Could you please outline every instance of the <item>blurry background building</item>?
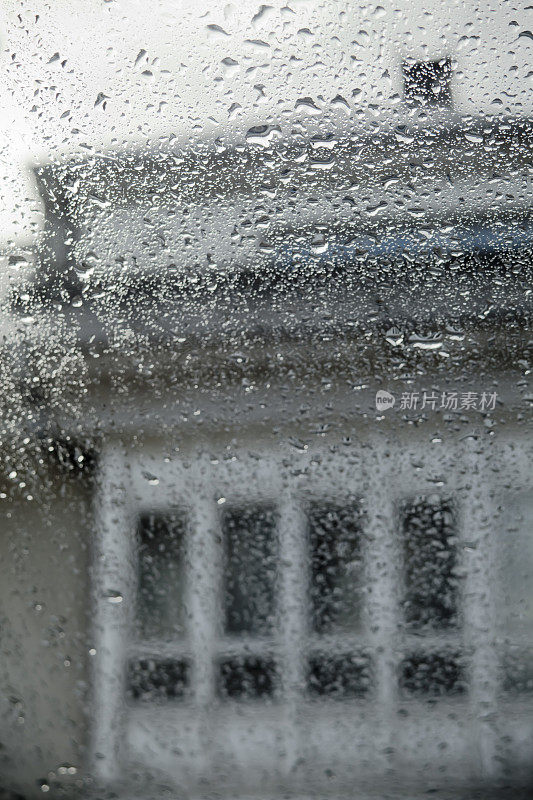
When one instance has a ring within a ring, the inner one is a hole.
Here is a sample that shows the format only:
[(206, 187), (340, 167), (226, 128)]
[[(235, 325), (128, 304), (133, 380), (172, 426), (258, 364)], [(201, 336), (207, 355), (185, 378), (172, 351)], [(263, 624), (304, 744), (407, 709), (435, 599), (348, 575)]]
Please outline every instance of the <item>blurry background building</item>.
[[(529, 367), (532, 225), (531, 35), (524, 8), (510, 3), (277, 3), (77, 3), (5, 4), (1, 217), (2, 387), (0, 784), (24, 796), (110, 791), (159, 795), (404, 792), (529, 791), (533, 746), (533, 562)], [(376, 406), (376, 392), (395, 400), (393, 406)]]

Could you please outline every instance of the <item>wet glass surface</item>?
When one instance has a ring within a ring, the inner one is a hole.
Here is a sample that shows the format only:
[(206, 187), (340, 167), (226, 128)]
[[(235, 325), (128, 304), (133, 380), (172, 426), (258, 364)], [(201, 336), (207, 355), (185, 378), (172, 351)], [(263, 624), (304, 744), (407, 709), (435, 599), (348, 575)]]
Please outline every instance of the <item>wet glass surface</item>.
[(0, 234), (0, 800), (85, 797), (356, 798), (527, 798), (533, 786), (533, 461), (531, 372), (533, 133), (531, 8), (509, 0), (445, 4), (430, 0), (358, 3), (336, 1), (94, 0), (4, 0), (1, 11)]

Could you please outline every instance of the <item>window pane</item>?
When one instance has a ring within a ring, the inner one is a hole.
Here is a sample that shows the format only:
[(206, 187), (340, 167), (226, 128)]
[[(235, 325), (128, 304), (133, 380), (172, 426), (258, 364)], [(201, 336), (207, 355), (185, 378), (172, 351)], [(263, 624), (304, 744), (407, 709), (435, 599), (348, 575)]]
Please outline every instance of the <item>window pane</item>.
[(361, 526), (359, 510), (354, 505), (346, 507), (328, 504), (313, 504), (309, 510), (309, 537), (311, 552), (311, 588), (312, 622), (315, 631), (322, 634), (338, 630), (357, 630), (361, 623), (362, 575), (361, 546)]
[(225, 631), (230, 634), (241, 634), (264, 635), (272, 631), (273, 627), (277, 557), (276, 516), (274, 509), (266, 506), (252, 506), (247, 508), (227, 509), (222, 516), (222, 524), (225, 562), (224, 571), (224, 623)]
[(232, 658), (220, 661), (218, 679), (218, 693), (223, 698), (242, 699), (263, 698), (273, 696), (277, 682), (276, 666), (273, 658), (269, 657), (246, 656), (238, 658)]
[(533, 694), (533, 647), (512, 647), (504, 654), (503, 663), (502, 688), (504, 692), (512, 694), (522, 694), (524, 693)]
[(133, 699), (148, 701), (184, 698), (189, 681), (190, 666), (187, 661), (176, 659), (149, 658), (131, 661), (129, 665), (129, 691)]
[(319, 653), (312, 656), (309, 661), (308, 682), (308, 688), (311, 695), (316, 696), (324, 696), (341, 698), (346, 697), (362, 697), (367, 694), (371, 686), (371, 664), (370, 657), (366, 653), (352, 654), (329, 654)]
[(459, 653), (438, 653), (416, 652), (404, 659), (400, 666), (400, 685), (404, 694), (435, 697), (465, 693), (465, 682), (464, 668)]
[(152, 513), (145, 514), (140, 517), (138, 526), (139, 546), (139, 578), (137, 610), (140, 635), (145, 638), (183, 637), (185, 630), (185, 612), (184, 599), (185, 585), (184, 550), (185, 524), (184, 517), (177, 512), (170, 512), (164, 515)]
[(533, 496), (529, 492), (509, 499), (504, 508), (499, 530), (500, 534), (499, 550), (500, 556), (501, 602), (498, 606), (502, 636), (505, 646), (502, 658), (502, 691), (513, 694), (533, 692), (533, 650), (531, 646), (533, 639)]
[(410, 627), (418, 629), (425, 628), (448, 628), (457, 625), (458, 597), (458, 581), (455, 573), (456, 563), (456, 541), (453, 509), (450, 502), (438, 496), (418, 497), (404, 504), (401, 511), (401, 520), (404, 548), (404, 574), (405, 590), (403, 607), (405, 620)]
[(502, 522), (502, 532), (504, 540), (500, 542), (503, 592), (503, 601), (501, 609), (503, 628), (506, 638), (513, 642), (523, 638), (533, 642), (533, 496), (529, 494), (520, 496), (506, 508)]

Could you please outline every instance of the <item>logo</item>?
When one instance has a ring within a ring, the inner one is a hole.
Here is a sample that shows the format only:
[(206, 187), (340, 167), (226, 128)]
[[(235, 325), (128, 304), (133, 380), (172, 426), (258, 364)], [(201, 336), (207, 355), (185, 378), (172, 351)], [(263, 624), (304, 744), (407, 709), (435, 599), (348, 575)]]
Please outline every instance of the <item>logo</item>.
[[(482, 391), (457, 391), (433, 389), (429, 392), (423, 391), (402, 392), (398, 400), (398, 411), (423, 411), (429, 409), (433, 411), (441, 410), (446, 412), (471, 411), (485, 413), (495, 410), (497, 403), (501, 403), (496, 392)], [(375, 394), (376, 409), (381, 412), (385, 411), (395, 406), (396, 400), (395, 396), (386, 390), (380, 390)]]
[(383, 390), (379, 390), (376, 394), (376, 410), (383, 411), (393, 407), (395, 404), (395, 398), (392, 394), (387, 391)]

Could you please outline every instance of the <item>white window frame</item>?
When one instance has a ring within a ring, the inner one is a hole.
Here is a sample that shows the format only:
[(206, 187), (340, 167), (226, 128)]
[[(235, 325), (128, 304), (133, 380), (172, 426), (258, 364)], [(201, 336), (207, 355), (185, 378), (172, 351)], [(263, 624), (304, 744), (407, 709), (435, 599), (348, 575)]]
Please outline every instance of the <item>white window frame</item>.
[[(101, 455), (99, 490), (96, 500), (97, 538), (94, 567), (95, 621), (93, 762), (96, 778), (107, 783), (122, 780), (129, 761), (145, 762), (184, 785), (197, 786), (202, 776), (216, 776), (217, 765), (231, 763), (235, 787), (245, 789), (257, 769), (296, 781), (294, 769), (299, 762), (335, 763), (349, 775), (372, 777), (391, 765), (386, 751), (402, 749), (404, 765), (421, 763), (432, 756), (430, 740), (409, 742), (408, 725), (427, 730), (430, 719), (451, 746), (448, 756), (434, 755), (439, 763), (491, 780), (498, 770), (496, 755), (500, 744), (494, 720), (500, 710), (498, 656), (493, 630), (498, 597), (495, 540), (495, 490), (489, 452), (472, 439), (439, 451), (437, 475), (426, 445), (365, 446), (336, 454), (315, 448), (304, 453), (264, 451), (254, 455), (245, 448), (228, 461), (193, 455), (168, 464), (157, 449), (127, 455), (121, 446), (108, 443)], [(397, 509), (400, 501), (429, 493), (451, 497), (458, 509), (459, 566), (464, 576), (460, 600), (462, 625), (456, 630), (421, 638), (400, 625), (401, 559)], [(365, 634), (318, 637), (308, 631), (305, 506), (309, 498), (341, 502), (348, 497), (361, 499), (365, 513), (364, 559), (368, 589)], [(221, 544), (219, 511), (224, 500), (230, 505), (255, 501), (275, 503), (279, 511), (280, 563), (277, 636), (270, 641), (253, 642), (221, 636)], [(191, 632), (187, 643), (135, 642), (134, 610), (136, 591), (136, 520), (141, 512), (182, 508), (192, 520), (186, 557), (195, 579), (186, 583)], [(303, 692), (308, 648), (317, 645), (371, 650), (375, 688), (368, 698), (340, 703), (324, 698), (311, 703)], [(402, 653), (445, 648), (460, 649), (466, 662), (469, 688), (466, 698), (442, 698), (430, 711), (426, 702), (399, 696), (397, 666)], [(281, 701), (273, 702), (222, 703), (215, 692), (215, 657), (234, 654), (254, 645), (275, 655), (280, 665)], [(125, 663), (128, 658), (155, 655), (192, 658), (191, 693), (189, 699), (152, 708), (125, 704)], [(517, 491), (527, 485), (528, 449), (514, 442), (499, 446), (498, 464), (505, 473), (506, 460), (514, 466)], [(399, 707), (410, 709), (411, 722), (407, 725), (398, 714)], [(173, 739), (182, 743), (173, 750), (166, 745)], [(157, 476), (157, 485), (145, 475)]]

